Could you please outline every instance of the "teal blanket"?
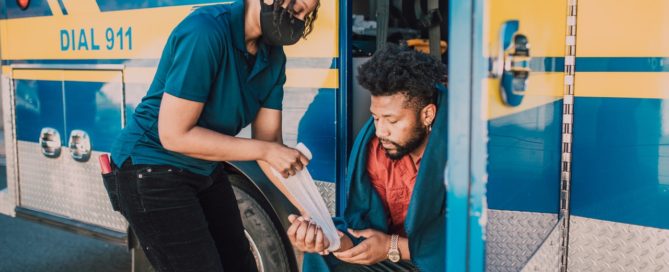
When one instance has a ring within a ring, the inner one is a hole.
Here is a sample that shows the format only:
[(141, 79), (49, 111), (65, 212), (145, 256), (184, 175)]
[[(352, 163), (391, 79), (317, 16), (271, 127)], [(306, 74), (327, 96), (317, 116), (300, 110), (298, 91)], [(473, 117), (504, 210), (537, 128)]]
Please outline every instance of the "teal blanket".
[[(408, 236), (412, 262), (422, 271), (445, 271), (445, 246), (446, 242), (445, 233), (445, 199), (444, 172), (447, 159), (447, 91), (444, 86), (438, 85), (439, 94), (437, 115), (422, 159), (412, 194), (404, 227)], [(368, 150), (367, 145), (376, 133), (372, 118), (362, 128), (355, 140), (349, 160), (348, 171), (344, 187), (347, 193), (347, 202), (343, 217), (334, 218), (337, 228), (347, 234), (347, 228), (356, 229), (372, 228), (387, 233), (389, 227), (387, 223), (388, 216), (385, 211), (382, 201), (371, 185), (366, 169)], [(303, 271), (326, 271), (331, 267), (335, 266), (340, 262), (332, 255), (323, 257), (317, 254), (305, 254), (303, 266)], [(349, 235), (356, 244), (362, 241)]]

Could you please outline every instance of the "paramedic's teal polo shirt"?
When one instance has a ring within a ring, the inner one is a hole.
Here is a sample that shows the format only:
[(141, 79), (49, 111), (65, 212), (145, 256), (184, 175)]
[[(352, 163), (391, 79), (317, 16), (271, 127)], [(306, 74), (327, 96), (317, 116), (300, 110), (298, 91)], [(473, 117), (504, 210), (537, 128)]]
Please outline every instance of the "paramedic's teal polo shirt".
[(171, 165), (185, 169), (198, 174), (209, 175), (216, 166), (216, 162), (193, 158), (164, 149), (160, 142), (158, 132), (158, 114), (163, 92), (185, 99), (204, 103), (204, 108), (196, 125), (233, 136), (253, 121), (261, 107), (280, 110), (282, 105), (286, 58), (282, 47), (270, 47), (260, 42), (255, 59), (246, 50), (244, 31), (244, 1), (237, 1), (232, 4), (201, 7), (185, 18), (173, 31), (167, 41), (151, 86), (132, 116), (127, 121), (127, 125), (112, 147), (112, 160), (119, 166), (130, 157), (135, 164)]

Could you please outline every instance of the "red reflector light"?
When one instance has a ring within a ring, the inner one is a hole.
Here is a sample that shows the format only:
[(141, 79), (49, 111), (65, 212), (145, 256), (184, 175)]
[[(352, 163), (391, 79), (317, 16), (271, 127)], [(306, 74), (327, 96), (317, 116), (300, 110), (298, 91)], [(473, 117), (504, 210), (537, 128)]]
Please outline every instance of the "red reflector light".
[(30, 0), (16, 0), (17, 3), (19, 7), (23, 10), (27, 9), (30, 3)]

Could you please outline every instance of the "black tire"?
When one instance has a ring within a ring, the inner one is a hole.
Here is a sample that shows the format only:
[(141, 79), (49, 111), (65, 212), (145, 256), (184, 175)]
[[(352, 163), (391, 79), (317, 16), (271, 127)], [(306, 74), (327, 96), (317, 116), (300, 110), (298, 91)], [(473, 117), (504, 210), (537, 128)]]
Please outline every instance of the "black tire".
[(282, 237), (272, 219), (262, 205), (264, 199), (256, 198), (254, 192), (249, 192), (248, 191), (233, 185), (234, 190), (242, 219), (250, 245), (258, 266), (258, 271), (291, 271), (291, 264), (288, 253)]
[[(243, 188), (247, 181), (243, 177), (235, 175), (230, 175), (230, 181), (231, 181), (247, 236), (258, 267), (258, 272), (269, 271), (291, 271), (291, 259), (293, 255), (288, 253), (287, 249), (293, 247), (288, 247), (284, 244), (282, 236), (277, 229), (278, 224), (275, 224), (267, 211), (264, 207), (268, 207), (265, 200), (255, 191), (250, 188)], [(132, 261), (132, 272), (153, 272), (155, 271), (146, 257), (134, 235), (132, 235), (132, 245), (131, 249)]]
[(132, 239), (131, 243), (132, 247), (131, 248), (132, 272), (155, 272), (148, 259), (144, 253), (135, 235), (131, 235)]

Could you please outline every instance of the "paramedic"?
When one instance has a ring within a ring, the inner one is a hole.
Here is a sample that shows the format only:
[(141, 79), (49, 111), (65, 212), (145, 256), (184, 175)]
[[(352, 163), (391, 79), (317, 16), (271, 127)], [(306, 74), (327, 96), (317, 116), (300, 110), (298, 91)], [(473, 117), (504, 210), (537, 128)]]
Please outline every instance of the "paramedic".
[[(275, 182), (269, 168), (277, 169), (285, 178), (308, 165), (308, 159), (298, 151), (282, 145), (281, 116), (286, 59), (282, 46), (294, 44), (311, 32), (319, 5), (318, 0), (240, 0), (233, 3), (200, 7), (187, 16), (171, 33), (165, 46), (152, 84), (112, 147), (112, 160), (117, 182), (116, 188), (107, 188), (111, 198), (116, 197), (116, 209), (128, 220), (151, 264), (159, 271), (256, 271), (256, 264), (245, 236), (239, 210), (232, 187), (219, 161), (257, 161), (265, 173)], [(234, 137), (250, 123), (252, 128), (252, 139)], [(276, 184), (284, 193), (285, 188)]]

